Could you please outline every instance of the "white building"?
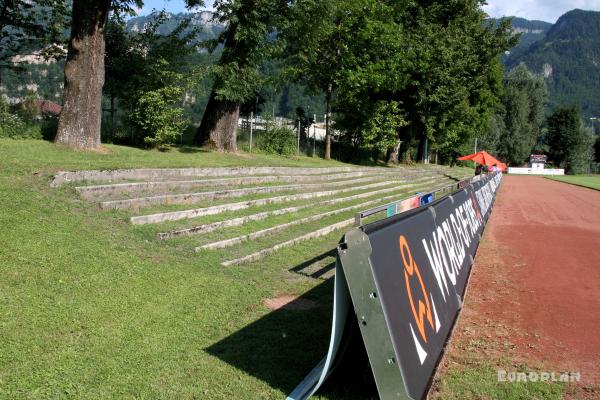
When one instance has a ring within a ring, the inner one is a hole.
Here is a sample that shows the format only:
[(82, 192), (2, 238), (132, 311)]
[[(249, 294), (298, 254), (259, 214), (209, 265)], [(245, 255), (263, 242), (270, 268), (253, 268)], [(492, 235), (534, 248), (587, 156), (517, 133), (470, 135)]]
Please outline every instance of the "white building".
[(545, 168), (547, 161), (547, 155), (536, 155), (534, 154), (530, 156), (529, 168), (522, 168), (508, 167), (508, 174), (539, 175), (564, 175), (564, 169), (549, 169)]

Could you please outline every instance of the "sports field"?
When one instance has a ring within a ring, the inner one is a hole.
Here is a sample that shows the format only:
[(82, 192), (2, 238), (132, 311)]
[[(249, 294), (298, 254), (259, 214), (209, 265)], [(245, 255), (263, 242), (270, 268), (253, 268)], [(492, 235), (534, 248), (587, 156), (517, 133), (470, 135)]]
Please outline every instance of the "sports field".
[[(600, 233), (600, 192), (539, 177), (505, 176), (492, 214), (476, 257), (465, 305), (436, 385), (438, 399), (485, 398), (553, 398), (596, 399), (600, 397), (600, 365), (597, 358), (600, 353), (600, 273), (600, 253), (598, 249)], [(510, 372), (561, 373), (568, 372), (580, 374), (580, 383), (517, 382), (498, 382), (498, 370)]]
[(600, 175), (581, 175), (577, 176), (567, 176), (553, 177), (549, 179), (551, 179), (579, 186), (586, 187), (598, 190), (600, 190)]

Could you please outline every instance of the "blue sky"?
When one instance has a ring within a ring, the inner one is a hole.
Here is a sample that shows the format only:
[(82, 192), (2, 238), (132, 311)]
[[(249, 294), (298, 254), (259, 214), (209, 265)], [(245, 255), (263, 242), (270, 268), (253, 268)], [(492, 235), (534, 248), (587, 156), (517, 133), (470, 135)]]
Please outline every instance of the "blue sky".
[(600, 11), (600, 0), (488, 0), (488, 5), (483, 7), (486, 12), (493, 17), (514, 16), (525, 18), (531, 20), (540, 20), (553, 23), (563, 14), (569, 11), (577, 8), (585, 10)]
[[(588, 10), (600, 11), (600, 0), (488, 0), (488, 4), (483, 8), (491, 17), (516, 16), (532, 20), (541, 20), (554, 23), (559, 16), (570, 10), (577, 8)], [(138, 14), (145, 15), (149, 13), (154, 9), (164, 9), (170, 12), (176, 13), (185, 11), (185, 2), (182, 0), (146, 0), (143, 8)], [(207, 8), (212, 7), (212, 0), (206, 0)]]
[[(185, 1), (181, 0), (144, 0), (144, 7), (137, 13), (140, 15), (146, 15), (150, 13), (154, 9), (160, 10), (164, 9), (169, 12), (175, 13), (186, 12)], [(203, 7), (209, 9), (212, 7), (213, 0), (205, 0), (206, 7)]]

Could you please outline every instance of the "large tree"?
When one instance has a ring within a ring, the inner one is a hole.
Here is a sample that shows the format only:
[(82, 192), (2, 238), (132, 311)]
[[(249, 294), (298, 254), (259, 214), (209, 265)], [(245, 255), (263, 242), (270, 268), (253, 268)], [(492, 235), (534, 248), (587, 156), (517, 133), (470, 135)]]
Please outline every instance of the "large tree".
[(593, 137), (583, 128), (581, 112), (578, 107), (558, 107), (547, 119), (548, 130), (546, 142), (549, 147), (549, 154), (552, 161), (566, 169), (568, 173), (573, 174), (586, 173), (593, 157)]
[(348, 0), (353, 6), (345, 19), (348, 35), (343, 42), (341, 64), (335, 73), (337, 88), (335, 107), (337, 125), (346, 131), (353, 142), (365, 145), (374, 141), (378, 147), (388, 146), (388, 162), (397, 162), (398, 144), (402, 141), (406, 161), (410, 160), (414, 147), (428, 140), (431, 147), (438, 149), (449, 159), (455, 158), (465, 144), (486, 125), (491, 108), (497, 103), (501, 90), (502, 68), (499, 62), (499, 55), (513, 44), (508, 23), (502, 23), (497, 26), (485, 22), (485, 14), (480, 10), (481, 1), (469, 0), (453, 2), (437, 1), (422, 3), (403, 1)]
[(202, 120), (195, 137), (195, 142), (200, 145), (229, 152), (237, 152), (236, 133), (241, 104), (257, 95), (258, 89), (264, 78), (260, 72), (260, 65), (278, 50), (277, 32), (286, 19), (288, 4), (287, 0), (217, 0), (214, 4), (218, 21), (227, 26), (218, 38), (210, 44), (213, 51), (222, 46), (221, 58), (214, 68), (214, 84)]
[(364, 11), (357, 6), (361, 1), (333, 0), (297, 0), (292, 4), (290, 22), (283, 34), (286, 42), (286, 50), (287, 66), (285, 75), (290, 77), (294, 81), (302, 83), (313, 94), (325, 93), (326, 113), (326, 127), (324, 159), (331, 159), (331, 106), (334, 94), (337, 87), (337, 78), (344, 62), (344, 54), (352, 41), (350, 29), (357, 14), (364, 15)]
[(101, 109), (102, 89), (104, 82), (104, 28), (108, 16), (111, 0), (73, 0), (73, 8), (71, 30), (66, 64), (64, 73), (65, 77), (63, 100), (63, 107), (60, 117), (55, 142), (79, 149), (96, 149), (100, 147)]
[(545, 82), (542, 76), (536, 75), (529, 71), (525, 65), (523, 63), (509, 73), (504, 81), (504, 91), (503, 98), (505, 130), (498, 143), (498, 156), (507, 162), (518, 165), (526, 161), (535, 145), (540, 141), (542, 133), (541, 128), (544, 121), (544, 112), (548, 97), (548, 93)]
[[(105, 42), (104, 33), (110, 9), (117, 13), (132, 14), (134, 6), (140, 8), (143, 4), (143, 0), (73, 0), (71, 30), (66, 64), (64, 73), (65, 77), (65, 84), (63, 98), (63, 108), (60, 116), (55, 142), (79, 149), (86, 150), (96, 149), (100, 147), (102, 90), (105, 76), (104, 63)], [(203, 5), (200, 0), (185, 0), (188, 6)]]
[(490, 112), (498, 101), (501, 93), (502, 68), (498, 56), (511, 47), (516, 39), (511, 36), (509, 21), (495, 25), (486, 20), (486, 15), (481, 9), (482, 2), (478, 0), (465, 0), (456, 2), (438, 1), (414, 4), (411, 8), (411, 14), (416, 16), (407, 23), (407, 31), (416, 54), (415, 67), (411, 72), (411, 82), (405, 90), (408, 125), (401, 132), (401, 140), (408, 145), (403, 148), (411, 154), (412, 145), (418, 145), (419, 158), (424, 158), (425, 141), (428, 141), (428, 147), (437, 150), (445, 161), (453, 161), (473, 138), (487, 126)]
[(406, 110), (402, 93), (409, 81), (408, 71), (412, 70), (415, 66), (411, 51), (412, 44), (408, 41), (402, 22), (407, 15), (407, 2), (376, 1), (365, 0), (358, 2), (350, 2), (355, 8), (349, 8), (338, 31), (344, 35), (344, 41), (340, 43), (341, 55), (340, 66), (335, 72), (337, 92), (334, 107), (336, 114), (336, 126), (345, 133), (341, 138), (363, 148), (374, 150), (379, 153), (389, 150), (389, 162), (397, 163), (398, 135), (400, 128), (406, 125)]

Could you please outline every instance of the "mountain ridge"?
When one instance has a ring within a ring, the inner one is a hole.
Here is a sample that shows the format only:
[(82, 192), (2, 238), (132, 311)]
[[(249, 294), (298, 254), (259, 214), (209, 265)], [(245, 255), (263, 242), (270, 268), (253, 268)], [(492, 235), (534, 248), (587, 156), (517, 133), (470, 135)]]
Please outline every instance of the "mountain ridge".
[(600, 12), (575, 9), (564, 14), (541, 37), (525, 46), (521, 45), (514, 49), (503, 61), (507, 69), (511, 69), (523, 63), (532, 71), (544, 76), (550, 92), (549, 110), (562, 105), (575, 105), (580, 106), (585, 117), (588, 118), (600, 116), (600, 52)]

